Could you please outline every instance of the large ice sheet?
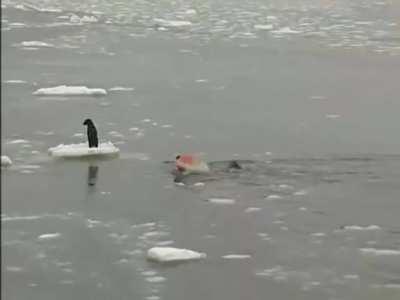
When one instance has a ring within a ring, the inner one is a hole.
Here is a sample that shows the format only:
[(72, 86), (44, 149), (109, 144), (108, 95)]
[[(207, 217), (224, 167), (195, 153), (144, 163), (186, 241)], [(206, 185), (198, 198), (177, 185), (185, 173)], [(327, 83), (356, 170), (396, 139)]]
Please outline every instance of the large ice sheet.
[(53, 87), (47, 88), (41, 88), (37, 90), (32, 94), (34, 95), (47, 96), (60, 96), (64, 95), (69, 96), (75, 96), (86, 95), (93, 96), (106, 95), (107, 93), (105, 89), (99, 88), (89, 88), (85, 86), (70, 86), (62, 85), (60, 86)]
[(161, 262), (171, 262), (178, 261), (195, 260), (205, 258), (206, 254), (187, 249), (183, 249), (170, 247), (154, 247), (149, 249), (147, 253), (147, 258), (154, 261)]
[(119, 153), (119, 149), (110, 142), (103, 142), (105, 143), (100, 143), (98, 148), (89, 148), (87, 143), (71, 144), (66, 145), (62, 144), (48, 149), (50, 155), (57, 157), (74, 157), (95, 156), (99, 156), (114, 155)]

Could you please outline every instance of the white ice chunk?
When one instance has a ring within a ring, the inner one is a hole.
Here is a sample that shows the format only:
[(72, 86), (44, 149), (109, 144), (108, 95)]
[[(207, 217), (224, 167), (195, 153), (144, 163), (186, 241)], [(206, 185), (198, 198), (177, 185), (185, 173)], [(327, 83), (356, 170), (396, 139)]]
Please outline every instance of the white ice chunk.
[(39, 236), (38, 237), (39, 240), (48, 240), (58, 238), (62, 235), (59, 233), (46, 233), (48, 234), (43, 234)]
[(54, 157), (80, 157), (98, 155), (114, 155), (119, 153), (119, 149), (110, 142), (99, 143), (99, 147), (95, 148), (89, 148), (87, 143), (74, 144), (70, 144), (66, 145), (62, 144), (48, 149), (50, 155)]
[(227, 255), (224, 255), (223, 258), (228, 259), (246, 259), (251, 258), (251, 255), (243, 254), (231, 254)]
[(362, 231), (379, 230), (382, 228), (376, 225), (363, 226), (355, 225), (350, 225), (348, 226), (344, 226), (344, 230)]
[(22, 139), (15, 139), (17, 140), (13, 140), (6, 143), (7, 144), (24, 144), (29, 143), (29, 141)]
[(175, 28), (188, 27), (192, 25), (193, 24), (189, 21), (177, 20), (169, 20), (158, 18), (154, 18), (153, 20), (155, 23), (155, 25), (166, 28), (170, 27)]
[(131, 87), (125, 87), (117, 86), (115, 87), (110, 88), (107, 90), (112, 91), (132, 91), (135, 89)]
[(106, 90), (105, 90), (101, 88), (89, 88), (85, 86), (70, 86), (62, 85), (60, 86), (53, 87), (47, 88), (43, 88), (36, 90), (33, 94), (33, 95), (37, 95), (44, 96), (48, 95), (52, 96), (57, 95), (57, 96), (64, 95), (72, 96), (87, 95), (91, 95), (96, 96), (101, 95), (105, 95), (107, 94)]
[(22, 80), (7, 80), (3, 82), (7, 83), (16, 84), (20, 84), (27, 83), (26, 81)]
[(4, 167), (2, 166), (6, 167), (12, 165), (12, 163), (11, 159), (7, 156), (1, 156), (1, 166)]
[(40, 41), (23, 41), (20, 45), (24, 47), (54, 47), (54, 45), (52, 44), (47, 43)]
[(176, 261), (195, 260), (205, 258), (206, 254), (187, 249), (182, 249), (170, 247), (154, 247), (149, 249), (147, 253), (147, 259), (152, 260), (159, 262), (171, 262)]

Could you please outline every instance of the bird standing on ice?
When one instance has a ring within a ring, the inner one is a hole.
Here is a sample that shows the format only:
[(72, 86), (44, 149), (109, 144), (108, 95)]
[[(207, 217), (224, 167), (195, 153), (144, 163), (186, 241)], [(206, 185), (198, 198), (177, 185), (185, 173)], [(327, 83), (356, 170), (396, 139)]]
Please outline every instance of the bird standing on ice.
[(98, 139), (96, 127), (91, 119), (86, 119), (82, 124), (87, 126), (87, 134), (89, 146), (89, 148), (97, 148), (98, 146)]

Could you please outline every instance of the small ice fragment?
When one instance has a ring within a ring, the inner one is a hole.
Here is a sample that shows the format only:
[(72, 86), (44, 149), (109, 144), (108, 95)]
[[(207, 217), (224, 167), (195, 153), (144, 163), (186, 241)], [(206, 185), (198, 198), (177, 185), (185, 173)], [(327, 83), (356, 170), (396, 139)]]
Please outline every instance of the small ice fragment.
[(54, 47), (54, 45), (52, 44), (47, 43), (39, 41), (25, 41), (20, 44), (20, 45), (24, 47)]
[(132, 127), (128, 129), (130, 130), (128, 131), (136, 131), (134, 132), (141, 130), (137, 127)]
[(186, 15), (193, 16), (197, 14), (197, 11), (194, 9), (187, 9), (185, 12)]
[(233, 199), (223, 198), (209, 198), (207, 201), (214, 204), (219, 204), (224, 205), (229, 204), (227, 205), (231, 204), (235, 204), (233, 203), (237, 202)]
[(41, 88), (37, 90), (32, 94), (34, 95), (45, 96), (52, 96), (56, 95), (58, 96), (62, 95), (69, 96), (80, 96), (87, 95), (94, 96), (105, 95), (107, 94), (106, 90), (105, 90), (101, 88), (89, 88), (85, 86), (70, 86), (63, 85), (54, 87), (46, 88)]
[(158, 296), (153, 296), (155, 295), (151, 296), (148, 296), (147, 295), (146, 300), (158, 300), (162, 299)]
[(3, 167), (7, 167), (11, 165), (12, 165), (12, 160), (7, 156), (3, 156), (2, 154), (1, 159), (1, 166)]
[(202, 182), (198, 182), (192, 185), (195, 187), (203, 187), (206, 185)]
[(162, 128), (172, 128), (173, 126), (169, 124), (165, 124), (160, 127)]
[(384, 256), (400, 255), (400, 250), (390, 249), (385, 249), (367, 248), (361, 248), (359, 249), (361, 253), (366, 254), (379, 256), (386, 255)]
[(325, 117), (329, 119), (336, 119), (342, 117), (338, 114), (326, 114)]
[(15, 266), (7, 266), (6, 269), (7, 271), (12, 272), (20, 272), (24, 269), (23, 268)]
[(115, 87), (110, 88), (107, 90), (112, 91), (132, 91), (135, 89), (131, 87), (125, 87), (117, 86)]
[(18, 84), (27, 83), (26, 81), (22, 80), (7, 80), (3, 82), (6, 82), (4, 83)]
[(13, 140), (6, 143), (7, 144), (11, 145), (12, 144), (24, 144), (29, 143), (29, 141), (22, 139), (15, 139), (17, 140)]
[(78, 138), (84, 137), (84, 134), (82, 133), (77, 133), (73, 134), (73, 137), (80, 137)]
[(316, 237), (325, 237), (326, 235), (326, 233), (318, 232), (316, 233), (312, 233), (311, 236)]
[(350, 225), (348, 226), (344, 226), (343, 229), (346, 230), (362, 231), (379, 230), (382, 228), (376, 225), (363, 226), (355, 225)]
[(166, 281), (166, 278), (161, 276), (155, 276), (153, 277), (148, 277), (147, 276), (146, 281), (153, 283), (160, 283)]
[(98, 22), (98, 19), (94, 16), (85, 16), (87, 15), (83, 16), (80, 20), (81, 22), (86, 23), (93, 23)]
[(305, 190), (301, 190), (294, 192), (293, 195), (296, 196), (303, 196), (307, 194), (307, 191)]
[(188, 27), (192, 25), (193, 24), (189, 21), (173, 20), (167, 20), (159, 18), (152, 19), (160, 31), (162, 27), (163, 28), (169, 28), (167, 27), (175, 28)]
[(273, 25), (271, 24), (256, 24), (255, 26), (254, 24), (254, 29), (261, 30), (271, 30), (273, 29)]
[(282, 199), (282, 196), (274, 194), (270, 194), (272, 195), (267, 196), (267, 199), (271, 200)]
[(154, 261), (161, 262), (183, 261), (188, 260), (195, 260), (205, 258), (206, 254), (187, 249), (182, 249), (170, 247), (154, 247), (149, 249), (147, 253), (147, 258)]
[(306, 211), (309, 210), (305, 207), (300, 207), (299, 210), (302, 211)]
[(148, 123), (152, 121), (151, 119), (147, 118), (145, 119), (144, 119), (140, 122), (147, 123)]
[(277, 30), (271, 31), (272, 33), (277, 34), (297, 34), (302, 32), (300, 31), (293, 30), (289, 27), (283, 27)]
[(46, 233), (48, 234), (43, 234), (39, 236), (38, 237), (39, 240), (47, 240), (59, 238), (62, 235), (59, 233)]
[(226, 255), (222, 256), (223, 258), (228, 259), (246, 259), (251, 258), (251, 255), (241, 254), (228, 254), (230, 255)]
[(199, 83), (203, 83), (208, 82), (208, 79), (197, 79), (196, 82)]
[(244, 211), (247, 213), (249, 213), (259, 211), (262, 209), (258, 207), (249, 207)]

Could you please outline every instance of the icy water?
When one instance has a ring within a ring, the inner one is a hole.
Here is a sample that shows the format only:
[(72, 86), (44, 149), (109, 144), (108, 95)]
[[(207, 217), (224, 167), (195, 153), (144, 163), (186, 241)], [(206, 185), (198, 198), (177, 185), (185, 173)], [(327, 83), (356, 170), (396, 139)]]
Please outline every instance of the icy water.
[[(2, 169), (2, 298), (7, 299), (142, 299), (148, 300), (227, 299), (400, 299), (400, 293), (400, 101), (400, 6), (398, 1), (327, 0), (257, 1), (111, 1), (91, 0), (77, 1), (2, 1), (2, 153), (13, 159), (13, 166)], [(54, 159), (46, 152), (51, 146), (85, 142), (83, 120), (88, 117), (96, 121), (101, 141), (111, 141), (122, 150), (119, 157), (107, 159)], [(174, 183), (168, 162), (181, 152), (196, 152), (218, 170), (208, 176), (188, 176), (181, 185)], [(146, 250), (157, 245), (191, 249), (208, 254), (204, 260), (163, 266), (146, 260)], [(59, 85), (79, 85), (107, 90), (106, 96), (35, 96), (35, 90)], [(227, 171), (222, 166), (231, 159), (237, 159), (244, 169)]]

